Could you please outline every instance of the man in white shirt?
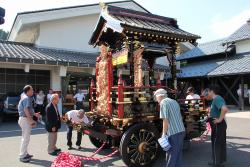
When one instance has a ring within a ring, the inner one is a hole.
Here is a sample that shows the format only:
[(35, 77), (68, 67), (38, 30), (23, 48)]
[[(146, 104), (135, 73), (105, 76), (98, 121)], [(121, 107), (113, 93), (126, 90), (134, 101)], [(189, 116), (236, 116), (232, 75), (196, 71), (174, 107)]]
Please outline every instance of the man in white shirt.
[(77, 110), (82, 109), (83, 109), (83, 102), (85, 98), (85, 96), (83, 92), (84, 91), (80, 89), (76, 95), (75, 94), (74, 98), (76, 101), (76, 108)]
[(51, 89), (49, 89), (49, 93), (47, 95), (47, 103), (49, 104), (51, 101), (50, 100), (53, 93), (53, 90)]
[(247, 93), (249, 100), (249, 105), (250, 103), (250, 89), (248, 89)]
[(242, 96), (241, 86), (240, 84), (238, 90), (237, 88), (237, 93), (239, 100), (239, 105), (240, 103), (239, 110), (241, 110), (242, 99), (243, 101)]
[[(70, 124), (68, 124), (67, 137), (67, 144), (69, 148), (67, 149), (71, 150), (72, 148), (72, 136), (73, 126), (71, 125), (74, 124), (80, 124), (84, 123), (85, 124), (89, 124), (89, 121), (85, 114), (83, 109), (79, 109), (81, 110), (74, 110), (68, 111), (65, 115), (68, 120), (71, 121), (71, 122), (73, 124)], [(78, 149), (82, 149), (81, 145), (82, 135), (83, 135), (81, 131), (80, 133), (78, 130), (77, 134), (77, 138), (76, 145), (78, 148)]]
[[(186, 98), (186, 100), (192, 100), (191, 102), (194, 103), (196, 103), (197, 99), (200, 99), (200, 96), (199, 95), (194, 93), (195, 92), (193, 87), (189, 87), (187, 90), (187, 94), (188, 94)], [(187, 101), (184, 103), (188, 103), (188, 101)], [(194, 100), (192, 99), (196, 99)]]
[(44, 105), (44, 103), (45, 95), (41, 89), (38, 94), (36, 96), (36, 112), (40, 113), (44, 119), (45, 114)]

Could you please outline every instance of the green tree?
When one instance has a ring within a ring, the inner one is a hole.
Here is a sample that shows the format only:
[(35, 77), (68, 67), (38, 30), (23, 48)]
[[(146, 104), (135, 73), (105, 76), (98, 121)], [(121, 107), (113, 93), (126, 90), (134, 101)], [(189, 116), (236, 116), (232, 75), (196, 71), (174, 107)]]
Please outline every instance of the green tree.
[(5, 30), (0, 29), (0, 40), (6, 40), (8, 36), (9, 32), (3, 31)]

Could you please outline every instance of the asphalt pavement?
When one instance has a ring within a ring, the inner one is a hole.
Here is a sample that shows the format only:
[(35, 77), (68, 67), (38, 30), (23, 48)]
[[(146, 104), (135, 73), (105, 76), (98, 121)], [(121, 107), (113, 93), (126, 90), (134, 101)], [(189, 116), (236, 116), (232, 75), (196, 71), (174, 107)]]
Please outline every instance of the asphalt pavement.
[[(35, 155), (31, 162), (26, 164), (19, 162), (18, 157), (21, 135), (21, 131), (15, 119), (0, 124), (0, 167), (32, 167), (41, 166), (48, 167), (55, 158), (47, 154), (47, 135), (42, 125), (38, 125), (38, 127), (32, 130), (32, 134), (29, 147), (29, 153)], [(250, 165), (249, 158), (250, 160), (250, 112), (245, 112), (241, 113), (235, 112), (228, 115), (227, 120), (228, 124), (227, 137), (228, 159), (225, 167), (249, 167)], [(183, 167), (208, 167), (207, 163), (210, 159), (211, 155), (211, 144), (208, 138), (208, 140), (202, 142), (196, 141), (192, 141), (190, 149), (183, 152)], [(109, 166), (122, 167), (125, 165), (118, 154), (111, 158), (101, 161), (91, 161), (85, 162), (85, 166), (92, 166), (105, 167)], [(84, 135), (82, 142), (83, 150), (74, 149), (69, 151), (71, 153), (79, 155), (90, 156), (97, 149), (90, 143), (88, 136)], [(66, 142), (66, 128), (64, 125), (58, 135), (58, 141), (57, 146), (63, 150), (68, 152)], [(164, 153), (161, 153), (156, 161), (151, 167), (165, 167), (165, 157)], [(101, 151), (97, 158), (111, 153), (111, 149), (106, 151)], [(76, 132), (73, 135), (73, 143), (76, 139)]]

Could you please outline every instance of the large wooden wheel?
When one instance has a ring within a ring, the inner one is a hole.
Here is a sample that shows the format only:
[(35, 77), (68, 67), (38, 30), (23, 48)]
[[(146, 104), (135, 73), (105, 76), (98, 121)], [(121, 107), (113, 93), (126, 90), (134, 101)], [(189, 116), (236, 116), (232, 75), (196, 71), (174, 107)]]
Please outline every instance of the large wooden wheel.
[(157, 129), (152, 124), (148, 123), (141, 123), (133, 126), (128, 129), (123, 135), (120, 144), (120, 151), (122, 158), (124, 162), (127, 166), (138, 167), (142, 167), (149, 166), (157, 157), (158, 152), (159, 154), (160, 147), (157, 140), (159, 137), (159, 133)]
[[(104, 145), (103, 149), (108, 149), (112, 147), (112, 138), (108, 138), (107, 141), (104, 141), (98, 138), (92, 137), (94, 136), (89, 136), (89, 138), (91, 142), (96, 148), (100, 148), (102, 146), (103, 142), (106, 142), (105, 147)], [(106, 130), (101, 126), (95, 126), (94, 129), (99, 132), (103, 132)]]

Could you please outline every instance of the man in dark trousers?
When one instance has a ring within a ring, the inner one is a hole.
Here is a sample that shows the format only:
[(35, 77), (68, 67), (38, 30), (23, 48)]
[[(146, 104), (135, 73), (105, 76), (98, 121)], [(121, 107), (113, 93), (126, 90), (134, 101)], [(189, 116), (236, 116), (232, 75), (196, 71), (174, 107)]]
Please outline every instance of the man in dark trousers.
[(219, 94), (220, 89), (218, 85), (212, 85), (204, 91), (204, 95), (207, 100), (212, 100), (211, 107), (210, 116), (210, 120), (209, 120), (212, 131), (211, 133), (212, 149), (212, 162), (209, 162), (209, 165), (215, 167), (223, 167), (226, 160), (226, 133), (227, 125), (225, 120), (225, 116), (228, 111), (228, 109), (224, 100)]
[(57, 155), (61, 150), (56, 147), (57, 137), (57, 133), (61, 126), (61, 121), (58, 109), (57, 110), (57, 106), (59, 99), (59, 98), (58, 94), (52, 94), (50, 101), (46, 108), (46, 129), (48, 132), (48, 153), (51, 155)]
[[(89, 124), (90, 122), (86, 116), (83, 109), (79, 109), (81, 110), (74, 110), (68, 111), (65, 115), (66, 117), (71, 123), (68, 124), (67, 137), (67, 141), (68, 149), (71, 150), (72, 148), (72, 138), (73, 124), (80, 124), (84, 123), (85, 124)], [(77, 139), (76, 144), (79, 150), (82, 149), (81, 144), (82, 139), (82, 135), (83, 135), (81, 131), (77, 131)]]
[(185, 128), (183, 122), (182, 115), (181, 117), (180, 107), (176, 100), (167, 97), (167, 91), (163, 89), (159, 89), (155, 91), (154, 96), (157, 101), (160, 105), (160, 117), (163, 121), (162, 122), (162, 134), (163, 136), (167, 135), (168, 137), (169, 142), (171, 146), (170, 150), (167, 151), (166, 156), (166, 166), (169, 167), (181, 167), (182, 161), (182, 153), (183, 143), (185, 135)]

